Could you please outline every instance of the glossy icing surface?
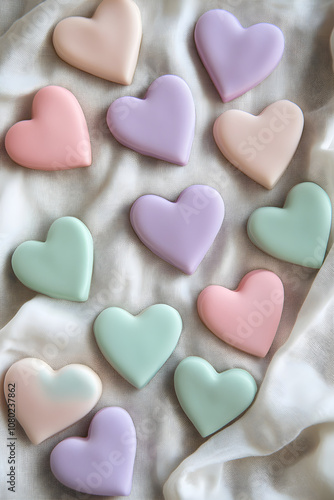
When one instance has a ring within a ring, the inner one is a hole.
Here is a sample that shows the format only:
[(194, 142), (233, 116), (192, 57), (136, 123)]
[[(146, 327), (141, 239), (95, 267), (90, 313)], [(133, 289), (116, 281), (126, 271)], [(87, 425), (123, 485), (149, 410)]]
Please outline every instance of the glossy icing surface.
[(47, 86), (38, 91), (33, 100), (32, 107), (32, 119), (18, 122), (10, 128), (5, 137), (5, 145), (8, 155), (18, 164), (25, 167), (38, 170), (65, 170), (80, 167), (90, 166), (92, 162), (91, 145), (86, 120), (80, 105), (74, 95), (67, 89), (57, 86)]
[(171, 202), (161, 197), (154, 195), (146, 195), (137, 199), (131, 209), (130, 218), (133, 228), (143, 243), (155, 254), (187, 274), (194, 273), (212, 244), (223, 222), (225, 211), (223, 199), (215, 189), (204, 185), (194, 185), (185, 189), (179, 196), (176, 202)]
[(54, 47), (59, 57), (68, 63), (77, 68), (101, 78), (124, 85), (131, 85), (137, 63), (142, 35), (141, 15), (138, 6), (131, 0), (103, 0), (99, 5), (96, 11), (91, 19), (80, 17), (70, 17), (63, 20), (56, 26), (53, 36)]
[(10, 367), (5, 376), (4, 385), (7, 402), (11, 403), (8, 399), (8, 390), (9, 384), (15, 384), (15, 411), (17, 419), (33, 444), (38, 444), (53, 435), (65, 429), (85, 416), (96, 404), (100, 398), (102, 391), (102, 383), (97, 374), (87, 366), (79, 364), (72, 364), (55, 371), (42, 360), (34, 358), (26, 358), (16, 362)]
[(256, 24), (247, 28), (243, 28), (235, 16), (227, 11), (219, 9), (214, 9), (203, 14), (197, 22), (194, 36), (198, 53), (215, 86), (223, 101), (228, 102), (238, 97), (259, 84), (273, 71), (278, 64), (282, 56), (284, 48), (284, 38), (280, 29), (272, 24), (264, 23)]
[(119, 98), (110, 105), (107, 115), (107, 121), (110, 131), (121, 144), (142, 154), (180, 165), (186, 165), (188, 162), (194, 135), (195, 123), (195, 107), (191, 91), (183, 79), (174, 75), (163, 75), (154, 81), (148, 89), (144, 99), (140, 99), (128, 96)]
[(15, 274), (22, 283), (31, 289), (54, 298), (83, 302), (88, 299), (93, 269), (93, 242), (91, 234), (85, 224), (75, 217), (63, 217), (56, 220), (51, 226), (48, 232), (46, 242), (30, 241), (25, 242), (18, 246), (12, 257), (12, 267)]
[(228, 110), (218, 117), (214, 124), (213, 133), (217, 145), (226, 158), (241, 171), (252, 179), (268, 189), (272, 189), (286, 170), (299, 144), (304, 124), (303, 112), (297, 105), (287, 100), (281, 100), (270, 105), (257, 116), (238, 110)]

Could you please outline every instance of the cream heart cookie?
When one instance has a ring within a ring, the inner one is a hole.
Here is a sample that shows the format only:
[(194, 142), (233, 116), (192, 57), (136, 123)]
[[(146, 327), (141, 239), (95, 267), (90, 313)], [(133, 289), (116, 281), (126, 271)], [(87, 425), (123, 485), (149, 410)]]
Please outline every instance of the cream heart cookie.
[(4, 389), (9, 411), (19, 422), (33, 444), (38, 444), (46, 439), (70, 426), (85, 416), (96, 404), (100, 398), (102, 391), (102, 383), (97, 374), (87, 366), (79, 364), (72, 364), (55, 371), (44, 361), (34, 358), (26, 358), (14, 363), (5, 374)]
[(303, 131), (304, 119), (302, 110), (295, 104), (287, 100), (280, 100), (268, 106), (257, 116), (238, 110), (228, 110), (218, 117), (214, 125), (213, 134), (218, 147), (225, 157), (242, 172), (255, 181), (268, 189), (272, 189), (286, 170), (298, 146)]
[(56, 26), (53, 36), (53, 45), (59, 57), (74, 67), (101, 78), (124, 85), (131, 85), (137, 63), (142, 35), (141, 15), (138, 6), (131, 0), (103, 0), (98, 7), (92, 18), (88, 19), (83, 17), (70, 17), (63, 20)]

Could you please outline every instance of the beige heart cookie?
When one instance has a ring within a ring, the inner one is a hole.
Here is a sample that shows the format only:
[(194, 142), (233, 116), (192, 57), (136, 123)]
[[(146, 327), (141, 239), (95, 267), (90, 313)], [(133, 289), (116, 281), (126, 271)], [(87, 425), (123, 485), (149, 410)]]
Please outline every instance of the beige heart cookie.
[(137, 63), (142, 35), (141, 15), (138, 6), (131, 0), (103, 0), (91, 19), (80, 17), (70, 17), (59, 22), (54, 31), (53, 38), (54, 47), (59, 57), (73, 66), (101, 78), (124, 85), (131, 85)]
[(25, 358), (14, 363), (8, 370), (5, 376), (4, 385), (5, 396), (8, 404), (8, 414), (13, 420), (14, 416), (18, 420), (33, 444), (38, 444), (53, 435), (65, 429), (85, 416), (96, 404), (100, 398), (102, 391), (102, 383), (97, 374), (87, 366), (79, 364), (67, 365), (55, 371), (44, 361), (34, 358)]
[(213, 132), (215, 140), (220, 150), (227, 159), (242, 172), (252, 179), (268, 189), (272, 189), (286, 170), (297, 148), (303, 131), (304, 119), (302, 110), (295, 104), (287, 100), (280, 100), (268, 106), (257, 116), (238, 110), (228, 110), (217, 118), (214, 125)]

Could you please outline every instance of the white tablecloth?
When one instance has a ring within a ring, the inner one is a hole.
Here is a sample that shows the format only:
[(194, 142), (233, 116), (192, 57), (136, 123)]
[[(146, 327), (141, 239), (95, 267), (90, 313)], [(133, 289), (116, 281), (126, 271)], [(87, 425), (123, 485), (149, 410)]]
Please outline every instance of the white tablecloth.
[[(56, 369), (70, 363), (84, 363), (94, 369), (103, 380), (103, 395), (96, 408), (74, 426), (34, 447), (18, 424), (16, 494), (8, 491), (5, 482), (7, 470), (7, 414), (5, 400), (1, 393), (0, 436), (0, 498), (4, 500), (68, 500), (83, 497), (57, 483), (48, 466), (52, 448), (65, 437), (86, 434), (92, 415), (103, 406), (120, 405), (130, 412), (137, 428), (138, 446), (131, 500), (199, 500), (286, 500), (329, 500), (334, 498), (334, 401), (333, 324), (334, 300), (334, 250), (330, 251), (320, 273), (273, 259), (254, 247), (246, 235), (247, 218), (256, 207), (267, 205), (281, 206), (290, 188), (301, 181), (317, 181), (334, 200), (334, 81), (328, 40), (334, 23), (333, 2), (322, 0), (229, 0), (137, 0), (143, 19), (143, 40), (134, 81), (130, 87), (119, 86), (78, 71), (57, 58), (50, 38), (56, 22), (70, 15), (91, 16), (99, 2), (95, 0), (9, 0), (0, 3), (0, 144), (0, 322), (0, 353), (1, 381), (10, 364), (24, 357), (39, 357)], [(129, 223), (129, 208), (141, 194), (152, 193), (174, 200), (185, 187), (197, 183), (210, 184), (222, 194), (226, 207), (226, 218), (215, 242), (194, 276), (186, 276), (146, 250), (134, 233)], [(195, 101), (197, 118), (195, 138), (188, 166), (178, 167), (140, 155), (118, 144), (107, 129), (104, 116), (112, 100), (124, 95), (143, 97), (149, 84), (158, 76), (169, 73), (179, 75), (190, 85)], [(232, 102), (223, 104), (199, 59), (193, 40), (194, 23), (206, 9), (222, 7), (236, 15), (245, 27), (258, 22), (271, 22), (281, 27), (287, 41), (283, 59), (272, 75), (256, 88)], [(237, 171), (220, 155), (212, 136), (213, 122), (224, 110), (236, 108), (256, 114), (273, 101), (285, 98), (297, 103), (305, 112), (305, 129), (300, 146), (287, 171), (273, 191), (268, 191)], [(52, 84), (71, 89), (83, 107), (92, 139), (93, 165), (89, 168), (58, 172), (36, 172), (18, 166), (9, 159), (3, 147), (5, 133), (14, 122), (30, 117), (32, 98), (41, 87)], [(258, 268), (273, 270), (283, 279), (286, 299), (282, 320), (272, 348), (265, 359), (259, 359), (233, 349), (212, 335), (199, 320), (196, 309), (197, 294), (208, 284), (218, 284), (234, 289), (245, 273)], [(166, 303), (178, 309), (185, 325), (176, 351), (147, 387), (139, 391), (130, 386), (106, 362), (95, 343), (92, 326), (97, 315), (107, 306), (122, 306), (134, 315), (153, 303)], [(9, 261), (16, 246), (27, 239), (43, 240), (53, 220), (68, 215), (79, 217), (91, 230), (95, 245), (94, 273), (89, 301), (79, 304), (40, 296), (24, 287), (14, 276)], [(248, 370), (258, 382), (259, 392), (253, 405), (241, 419), (207, 440), (202, 439), (180, 408), (173, 387), (173, 373), (179, 361), (190, 354), (205, 357), (219, 372), (236, 366)]]

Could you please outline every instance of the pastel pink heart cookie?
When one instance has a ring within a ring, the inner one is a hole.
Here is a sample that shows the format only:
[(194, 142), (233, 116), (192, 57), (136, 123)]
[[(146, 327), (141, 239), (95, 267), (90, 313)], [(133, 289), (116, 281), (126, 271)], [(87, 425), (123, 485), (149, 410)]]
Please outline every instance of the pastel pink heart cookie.
[(96, 404), (100, 398), (102, 391), (102, 383), (97, 374), (87, 366), (79, 364), (72, 364), (55, 371), (44, 361), (34, 358), (26, 358), (14, 363), (8, 370), (5, 376), (4, 385), (5, 396), (9, 407), (9, 411), (15, 409), (15, 416), (33, 444), (38, 444), (46, 439), (70, 426), (86, 415)]
[(106, 407), (99, 411), (91, 421), (87, 437), (70, 437), (60, 442), (53, 450), (50, 457), (50, 464), (53, 474), (61, 483), (74, 490), (92, 495), (113, 496), (129, 496), (131, 491), (134, 463), (136, 451), (136, 431), (132, 420), (127, 411), (119, 407)]
[(198, 297), (197, 308), (200, 317), (203, 322), (217, 337), (236, 348), (256, 356), (264, 357), (270, 348), (278, 328), (282, 313), (284, 300), (284, 289), (281, 280), (275, 273), (265, 270), (255, 270), (245, 275), (240, 282), (235, 292), (221, 286), (212, 285), (205, 288)]
[(195, 123), (195, 107), (191, 91), (185, 81), (176, 75), (164, 75), (152, 82), (143, 100), (128, 96), (122, 97), (113, 102), (109, 108), (107, 115), (108, 127), (118, 142), (142, 154), (180, 165), (186, 165), (188, 162), (194, 135)]
[(257, 116), (238, 110), (228, 110), (218, 117), (214, 125), (213, 132), (215, 140), (220, 150), (227, 159), (243, 173), (268, 189), (272, 189), (286, 170), (298, 146), (303, 131), (304, 119), (302, 110), (295, 104), (287, 100), (280, 100), (268, 106)]
[(67, 89), (57, 86), (47, 86), (38, 91), (33, 100), (32, 109), (32, 119), (21, 121), (12, 126), (6, 134), (5, 145), (7, 152), (13, 161), (24, 167), (39, 170), (63, 170), (90, 166), (92, 161), (90, 140), (86, 120), (80, 105), (74, 95)]
[(66, 62), (75, 67), (96, 76), (119, 84), (128, 85), (132, 82), (137, 63), (142, 35), (141, 15), (138, 6), (131, 0), (103, 0), (99, 5), (96, 11), (91, 19), (80, 17), (70, 17), (63, 20), (56, 26), (53, 36), (53, 43), (58, 56)]
[(284, 48), (284, 37), (282, 32), (277, 26), (266, 23), (259, 23), (244, 29), (237, 18), (227, 11), (219, 9), (214, 9), (203, 14), (196, 24), (194, 37), (198, 53), (213, 82), (223, 101), (228, 102), (243, 94), (263, 81), (277, 66), (283, 54)]

